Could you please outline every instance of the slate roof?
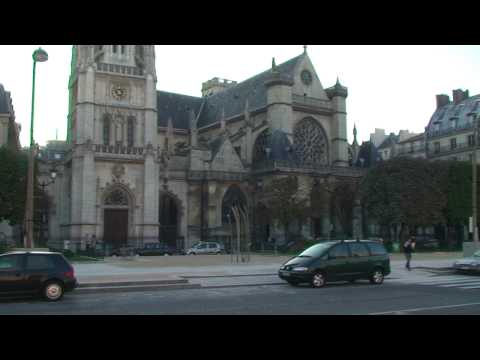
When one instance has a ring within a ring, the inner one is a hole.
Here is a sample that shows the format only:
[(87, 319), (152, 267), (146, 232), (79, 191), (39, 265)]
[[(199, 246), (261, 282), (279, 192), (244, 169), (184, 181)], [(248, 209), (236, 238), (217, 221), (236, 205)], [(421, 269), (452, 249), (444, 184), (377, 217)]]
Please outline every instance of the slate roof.
[(438, 121), (441, 123), (440, 128), (442, 131), (451, 128), (451, 118), (458, 118), (457, 128), (461, 128), (466, 126), (470, 123), (471, 119), (470, 113), (476, 113), (478, 117), (480, 113), (480, 93), (464, 100), (457, 104), (453, 103), (448, 104), (436, 109), (432, 116), (426, 129), (427, 133), (430, 134), (436, 131), (436, 127), (433, 123)]
[(173, 127), (177, 129), (189, 129), (190, 111), (192, 109), (198, 114), (203, 98), (201, 98), (168, 92), (162, 91), (157, 91), (157, 106), (158, 126), (163, 127), (167, 127), (169, 118), (172, 118)]
[[(271, 68), (261, 73), (211, 96), (205, 98), (195, 97), (161, 91), (157, 91), (158, 123), (159, 126), (167, 126), (168, 117), (172, 117), (174, 128), (181, 129), (189, 129), (189, 109), (193, 107), (197, 115), (203, 100), (207, 101), (206, 102), (199, 119), (197, 126), (199, 128), (214, 124), (220, 121), (222, 110), (225, 109), (225, 117), (229, 118), (239, 114), (243, 114), (247, 98), (248, 98), (250, 110), (260, 108), (266, 105), (267, 99), (266, 88), (264, 84), (271, 72)], [(279, 73), (292, 76), (296, 66), (306, 54), (302, 54), (275, 67)]]
[(390, 148), (393, 145), (397, 143), (399, 139), (399, 135), (396, 135), (392, 133), (389, 135), (388, 135), (386, 139), (378, 146), (378, 150), (386, 148)]

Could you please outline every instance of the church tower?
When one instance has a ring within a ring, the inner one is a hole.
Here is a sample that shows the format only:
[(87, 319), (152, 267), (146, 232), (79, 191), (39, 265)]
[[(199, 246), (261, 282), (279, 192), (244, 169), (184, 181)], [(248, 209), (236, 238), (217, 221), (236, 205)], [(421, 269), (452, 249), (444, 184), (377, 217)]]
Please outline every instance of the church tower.
[[(68, 224), (70, 239), (75, 242), (94, 237), (106, 241), (108, 237), (118, 239), (123, 243), (140, 238), (158, 238), (158, 218), (157, 107), (155, 53), (153, 45), (74, 45), (72, 52), (72, 71), (69, 83), (70, 97), (68, 135), (72, 155), (70, 166), (70, 180), (66, 182), (71, 189), (70, 215)], [(109, 228), (110, 224), (125, 223), (125, 227)]]

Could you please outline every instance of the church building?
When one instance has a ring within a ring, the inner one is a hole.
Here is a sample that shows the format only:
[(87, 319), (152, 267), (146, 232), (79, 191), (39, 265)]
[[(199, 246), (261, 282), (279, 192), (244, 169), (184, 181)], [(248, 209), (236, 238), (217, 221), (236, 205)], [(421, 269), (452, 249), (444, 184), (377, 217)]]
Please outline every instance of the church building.
[[(299, 186), (308, 196), (317, 184), (344, 178), (359, 179), (363, 170), (350, 166), (352, 150), (347, 141), (347, 89), (337, 81), (332, 87), (324, 88), (308, 55), (306, 46), (300, 55), (278, 65), (273, 61), (270, 69), (241, 82), (214, 78), (202, 84), (201, 96), (197, 97), (156, 90), (157, 80), (155, 64), (155, 50), (153, 45), (75, 45), (72, 49), (71, 74), (69, 84), (70, 101), (68, 119), (67, 150), (58, 167), (57, 181), (48, 189), (51, 199), (49, 229), (49, 245), (56, 248), (76, 248), (92, 238), (115, 247), (136, 246), (159, 241), (184, 250), (199, 241), (222, 241), (228, 245), (232, 225), (231, 204), (238, 204), (250, 215), (250, 248), (273, 237), (284, 242), (282, 227), (273, 220), (257, 221), (260, 213), (269, 214), (264, 188), (275, 178), (293, 175), (297, 177)], [(340, 224), (330, 213), (319, 212), (295, 230), (307, 238), (327, 237)], [(356, 226), (354, 236), (361, 236), (361, 227)]]

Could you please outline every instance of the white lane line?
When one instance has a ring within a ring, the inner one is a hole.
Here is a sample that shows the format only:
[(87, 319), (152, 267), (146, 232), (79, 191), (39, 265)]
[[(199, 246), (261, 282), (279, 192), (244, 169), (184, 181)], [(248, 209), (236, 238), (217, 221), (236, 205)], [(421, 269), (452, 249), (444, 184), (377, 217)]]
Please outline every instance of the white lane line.
[(393, 310), (385, 312), (371, 313), (368, 315), (382, 315), (399, 313), (412, 312), (422, 311), (429, 310), (444, 309), (449, 308), (464, 307), (471, 306), (480, 305), (480, 301), (476, 303), (470, 303), (453, 305), (437, 306), (430, 307), (416, 308), (409, 309)]
[(480, 286), (461, 286), (463, 287), (459, 287), (462, 289), (480, 289)]
[(419, 281), (418, 284), (426, 285), (433, 284), (438, 284), (447, 283), (455, 281), (479, 281), (479, 279), (465, 278), (445, 278), (443, 279), (433, 280), (423, 281)]
[(468, 286), (473, 286), (480, 285), (480, 282), (478, 281), (470, 281), (468, 282), (464, 281), (462, 282), (458, 282), (449, 284), (441, 285), (437, 285), (440, 287), (451, 287)]

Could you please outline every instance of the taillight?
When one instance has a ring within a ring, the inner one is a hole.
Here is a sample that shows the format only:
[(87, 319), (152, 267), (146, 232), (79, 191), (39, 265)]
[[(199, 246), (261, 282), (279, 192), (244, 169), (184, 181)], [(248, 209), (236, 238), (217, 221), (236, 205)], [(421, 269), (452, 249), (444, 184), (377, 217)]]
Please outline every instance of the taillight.
[(68, 278), (72, 278), (73, 279), (75, 275), (74, 274), (74, 270), (73, 268), (68, 271), (63, 274)]

